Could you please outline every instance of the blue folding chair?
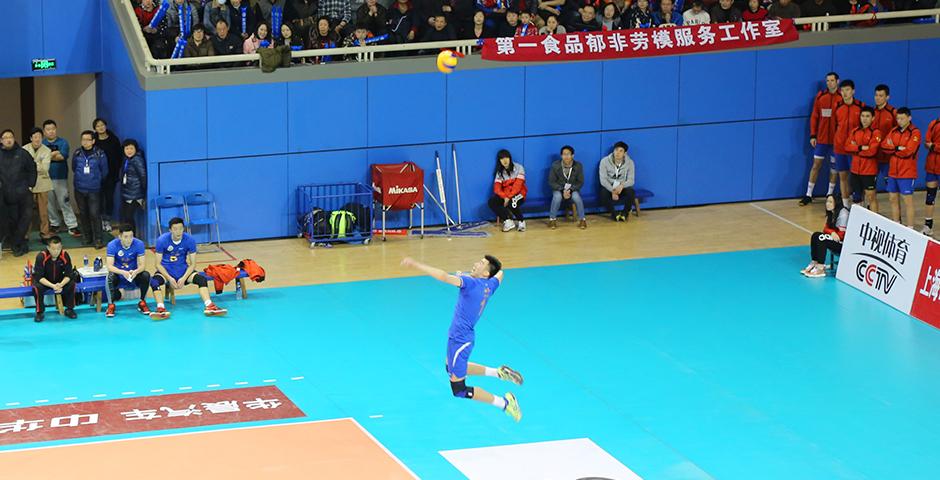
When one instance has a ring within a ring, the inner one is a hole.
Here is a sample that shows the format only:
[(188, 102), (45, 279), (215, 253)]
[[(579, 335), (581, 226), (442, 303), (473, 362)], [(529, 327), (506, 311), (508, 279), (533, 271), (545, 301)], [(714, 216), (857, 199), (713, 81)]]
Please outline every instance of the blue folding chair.
[(221, 239), (219, 225), (219, 220), (216, 203), (213, 195), (209, 192), (195, 192), (185, 195), (185, 201), (186, 211), (188, 215), (187, 223), (192, 231), (193, 226), (205, 226), (208, 230), (209, 244), (213, 243), (211, 234), (214, 226), (216, 234), (216, 244), (218, 249), (221, 250)]
[[(157, 225), (159, 234), (163, 234), (163, 228), (169, 229), (169, 220), (175, 217), (186, 219), (187, 215), (185, 204), (182, 196), (177, 194), (163, 194), (156, 198), (154, 202), (156, 209)], [(172, 211), (176, 214), (164, 215), (161, 214), (165, 211)]]

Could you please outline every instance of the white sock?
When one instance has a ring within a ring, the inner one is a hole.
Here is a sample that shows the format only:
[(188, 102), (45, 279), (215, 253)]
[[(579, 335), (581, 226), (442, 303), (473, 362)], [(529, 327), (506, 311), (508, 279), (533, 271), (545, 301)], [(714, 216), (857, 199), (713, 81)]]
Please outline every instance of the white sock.
[(165, 307), (164, 303), (160, 302), (161, 303), (157, 303), (157, 308), (165, 308)]
[(829, 182), (827, 195), (832, 195), (836, 187), (836, 183)]
[(806, 192), (806, 196), (811, 197), (812, 197), (815, 184), (814, 182), (808, 182), (808, 187)]
[(488, 367), (484, 367), (485, 371), (484, 375), (488, 377), (498, 377), (498, 370), (495, 368)]
[(495, 394), (493, 398), (492, 405), (493, 405), (503, 410), (506, 408), (507, 402), (505, 398), (501, 396), (495, 396)]
[(205, 307), (206, 305), (207, 307), (212, 303), (211, 300), (204, 300)]

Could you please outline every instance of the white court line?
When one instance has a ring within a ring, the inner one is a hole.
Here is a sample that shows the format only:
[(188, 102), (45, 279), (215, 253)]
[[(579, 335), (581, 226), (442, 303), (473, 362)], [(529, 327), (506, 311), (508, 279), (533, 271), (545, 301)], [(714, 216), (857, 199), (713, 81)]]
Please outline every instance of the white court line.
[(375, 419), (382, 418), (385, 416), (380, 414), (378, 415), (370, 415), (369, 418), (371, 419)]
[(149, 391), (152, 393), (159, 393), (164, 392), (164, 389), (153, 389)]
[(391, 458), (397, 463), (409, 474), (416, 479), (420, 478), (412, 471), (399, 459), (380, 442), (367, 430), (353, 418), (348, 418), (377, 445)]
[(43, 403), (47, 403), (50, 401), (47, 399), (43, 399), (39, 400), (35, 400), (35, 403), (39, 404)]
[(91, 396), (94, 398), (100, 398), (105, 397), (108, 395), (104, 394), (95, 394)]
[(301, 380), (305, 379), (304, 378), (303, 376), (300, 376), (296, 377), (291, 377), (290, 379), (294, 381)]
[(235, 385), (246, 385), (250, 382), (242, 381), (240, 382), (235, 382)]
[(133, 391), (128, 391), (126, 392), (122, 392), (121, 395), (134, 395), (137, 393)]
[(18, 406), (22, 403), (18, 402), (8, 402), (10, 403), (6, 403), (5, 406)]
[(209, 384), (208, 383), (207, 388), (216, 388), (222, 386), (219, 384)]
[(193, 387), (189, 386), (182, 386), (177, 390), (183, 391), (188, 390), (192, 390)]
[(813, 232), (800, 225), (793, 222), (779, 215), (753, 203), (749, 203), (749, 205), (772, 216), (801, 230), (811, 235)]
[(291, 422), (269, 425), (228, 428), (215, 429), (190, 432), (174, 433), (162, 435), (155, 435), (117, 439), (75, 443), (25, 448), (21, 449), (0, 450), (0, 455), (7, 453), (15, 453), (27, 451), (42, 450), (67, 447), (77, 447), (87, 445), (105, 444), (159, 438), (184, 436), (241, 430), (279, 427), (293, 425), (323, 423), (350, 420), (355, 423), (355, 420), (351, 418), (338, 418), (334, 419), (315, 420), (303, 422)]
[(267, 379), (263, 380), (263, 383), (272, 383), (276, 382), (276, 379)]
[(71, 396), (73, 397), (65, 397), (64, 400), (67, 401), (71, 401), (76, 400), (79, 398), (77, 397)]

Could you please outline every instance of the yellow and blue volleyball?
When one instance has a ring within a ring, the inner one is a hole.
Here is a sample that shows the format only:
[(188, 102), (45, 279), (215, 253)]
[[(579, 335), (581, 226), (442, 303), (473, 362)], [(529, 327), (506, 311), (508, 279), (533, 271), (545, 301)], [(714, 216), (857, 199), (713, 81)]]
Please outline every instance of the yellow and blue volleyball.
[(437, 57), (437, 68), (441, 73), (448, 74), (454, 71), (458, 63), (458, 55), (456, 52), (449, 50), (443, 50)]

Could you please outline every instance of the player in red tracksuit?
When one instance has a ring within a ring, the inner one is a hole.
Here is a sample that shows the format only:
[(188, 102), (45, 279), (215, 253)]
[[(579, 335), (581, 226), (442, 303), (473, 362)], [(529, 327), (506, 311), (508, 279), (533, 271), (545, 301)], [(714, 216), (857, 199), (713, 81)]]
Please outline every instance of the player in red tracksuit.
[(930, 121), (924, 140), (927, 151), (926, 170), (926, 185), (927, 189), (925, 223), (922, 233), (926, 235), (932, 235), (933, 217), (934, 205), (940, 180), (940, 118)]
[[(891, 131), (897, 125), (896, 120), (896, 109), (888, 103), (890, 96), (890, 88), (882, 83), (875, 87), (874, 98), (874, 113), (873, 128), (878, 130), (884, 135)], [(880, 182), (876, 182), (876, 186), (879, 184), (883, 185), (887, 182), (890, 154), (880, 151), (877, 158), (878, 162), (878, 177), (880, 177)]]
[(861, 199), (863, 195), (870, 209), (877, 213), (878, 209), (875, 180), (878, 170), (877, 159), (879, 155), (879, 148), (882, 138), (882, 134), (872, 123), (874, 116), (874, 109), (870, 107), (863, 107), (860, 116), (860, 127), (855, 128), (850, 133), (844, 146), (844, 150), (852, 155), (851, 170), (851, 179), (853, 187), (853, 198)]
[(897, 108), (897, 126), (886, 135), (881, 145), (881, 149), (891, 154), (887, 187), (892, 211), (892, 220), (900, 224), (900, 208), (898, 198), (899, 193), (904, 200), (909, 229), (913, 227), (914, 220), (913, 193), (913, 183), (917, 176), (917, 154), (920, 144), (921, 133), (911, 122), (911, 111), (906, 107)]
[[(810, 122), (810, 144), (814, 148), (813, 159), (813, 164), (810, 172), (806, 194), (800, 201), (800, 207), (812, 203), (813, 192), (820, 168), (827, 157), (833, 162), (832, 142), (835, 131), (832, 115), (835, 109), (842, 101), (838, 88), (839, 75), (831, 71), (825, 78), (827, 89), (819, 91), (814, 99)], [(828, 194), (832, 194), (835, 188), (837, 176), (835, 170), (830, 170)]]
[(854, 98), (855, 86), (853, 80), (843, 80), (840, 84), (840, 91), (842, 98), (842, 102), (834, 111), (833, 118), (835, 125), (835, 132), (833, 141), (834, 159), (834, 169), (838, 172), (840, 181), (841, 195), (845, 207), (848, 208), (852, 205), (851, 188), (849, 180), (850, 162), (851, 158), (844, 148), (849, 133), (860, 125), (859, 117), (864, 103)]

